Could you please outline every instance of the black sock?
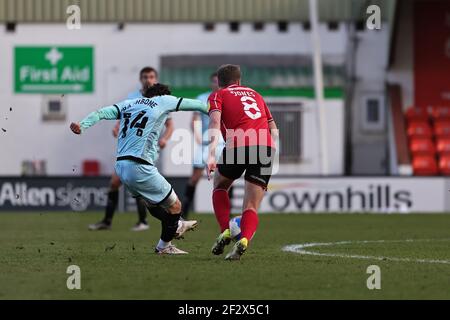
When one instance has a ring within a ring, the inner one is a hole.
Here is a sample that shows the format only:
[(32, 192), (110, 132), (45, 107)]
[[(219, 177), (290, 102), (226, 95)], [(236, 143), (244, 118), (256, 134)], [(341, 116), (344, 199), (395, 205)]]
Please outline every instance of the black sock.
[(107, 203), (105, 211), (105, 215), (103, 221), (103, 222), (107, 224), (111, 224), (118, 202), (118, 190), (108, 191), (108, 196)]
[(181, 215), (180, 213), (178, 214), (171, 214), (167, 212), (165, 218), (162, 222), (161, 240), (165, 241), (166, 242), (170, 242), (174, 237), (178, 228), (178, 222)]
[(183, 203), (182, 208), (182, 217), (185, 219), (187, 219), (195, 193), (196, 187), (196, 185), (192, 185), (188, 184), (187, 183), (184, 195)]
[(147, 213), (146, 208), (146, 204), (144, 199), (140, 198), (136, 198), (136, 202), (138, 215), (139, 219), (139, 223), (142, 223), (147, 224), (146, 217)]
[(167, 211), (163, 208), (159, 206), (153, 206), (149, 208), (148, 208), (151, 215), (161, 221), (164, 221), (166, 217)]

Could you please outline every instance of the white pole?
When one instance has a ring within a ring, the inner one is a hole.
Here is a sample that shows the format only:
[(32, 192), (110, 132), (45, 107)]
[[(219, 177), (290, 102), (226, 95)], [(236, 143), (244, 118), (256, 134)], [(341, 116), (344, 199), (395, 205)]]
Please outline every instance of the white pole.
[(311, 30), (311, 35), (313, 54), (314, 85), (318, 113), (317, 114), (319, 122), (319, 135), (320, 149), (321, 171), (323, 175), (328, 175), (328, 163), (327, 136), (324, 104), (323, 81), (321, 51), (320, 40), (318, 28), (318, 17), (317, 0), (309, 0), (309, 7)]

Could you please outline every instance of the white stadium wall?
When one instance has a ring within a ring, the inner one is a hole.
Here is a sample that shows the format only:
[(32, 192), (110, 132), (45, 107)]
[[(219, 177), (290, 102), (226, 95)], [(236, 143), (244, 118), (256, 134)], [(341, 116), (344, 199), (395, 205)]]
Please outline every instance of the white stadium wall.
[[(302, 147), (302, 157), (301, 162), (295, 163), (280, 163), (278, 174), (320, 174), (321, 170), (319, 158), (320, 144), (317, 113), (315, 101), (310, 99), (300, 99), (302, 102), (302, 114), (300, 143)], [(328, 169), (331, 174), (338, 175), (343, 173), (344, 159), (343, 149), (344, 143), (344, 122), (343, 101), (336, 99), (326, 99), (324, 103), (326, 110), (325, 119), (327, 131)], [(164, 169), (167, 174), (175, 176), (184, 176), (192, 171), (192, 165), (188, 163), (182, 163), (178, 155), (186, 153), (192, 154), (194, 146), (185, 145), (181, 146), (176, 142), (184, 140), (184, 135), (189, 133), (189, 129), (186, 126), (186, 130), (175, 132), (172, 138), (173, 141), (164, 154)], [(174, 114), (174, 118), (177, 124), (181, 122), (185, 116), (181, 114)], [(273, 100), (269, 97), (266, 97), (267, 102)], [(172, 153), (171, 150), (178, 150)], [(191, 157), (186, 157), (189, 161)]]
[[(302, 120), (302, 129), (301, 142), (303, 155), (301, 163), (285, 164), (280, 164), (278, 174), (321, 174), (321, 163), (319, 159), (320, 147), (320, 139), (318, 121), (318, 115), (315, 100), (304, 100), (304, 110)], [(326, 110), (325, 116), (326, 136), (326, 146), (328, 154), (328, 159), (327, 163), (328, 171), (331, 175), (338, 175), (343, 173), (344, 167), (344, 108), (342, 100), (334, 99), (325, 99), (324, 106)]]
[[(349, 63), (354, 63), (354, 79), (357, 79), (352, 86), (353, 93), (350, 95), (352, 112), (352, 119), (350, 120), (352, 128), (351, 135), (352, 168), (351, 172), (355, 175), (387, 175), (386, 130), (385, 113), (386, 115), (387, 105), (384, 101), (385, 91), (385, 83), (388, 54), (390, 24), (383, 23), (380, 30), (367, 30), (356, 32), (357, 44), (354, 44), (353, 60)], [(366, 101), (373, 98), (381, 99), (380, 116), (380, 121), (374, 126), (366, 121), (367, 116)]]
[[(114, 122), (102, 123), (86, 132), (84, 137), (75, 136), (69, 132), (68, 126), (71, 121), (80, 119), (89, 112), (122, 99), (131, 91), (138, 88), (138, 73), (141, 67), (149, 65), (159, 68), (160, 55), (182, 54), (309, 54), (311, 50), (310, 32), (304, 30), (300, 24), (290, 24), (288, 32), (280, 33), (275, 24), (267, 24), (263, 32), (254, 31), (251, 24), (242, 24), (239, 33), (230, 32), (228, 24), (218, 24), (213, 32), (205, 31), (202, 24), (128, 24), (120, 31), (116, 24), (83, 24), (81, 30), (67, 30), (65, 24), (18, 24), (14, 33), (7, 33), (3, 28), (0, 37), (0, 102), (0, 124), (7, 132), (0, 132), (1, 157), (0, 175), (21, 175), (21, 164), (23, 160), (38, 160), (43, 159), (47, 161), (47, 175), (77, 175), (81, 172), (77, 168), (84, 159), (98, 159), (101, 164), (101, 174), (112, 173), (115, 153), (115, 142), (111, 134)], [(94, 92), (90, 94), (73, 94), (62, 97), (67, 106), (67, 116), (65, 121), (57, 122), (43, 122), (41, 110), (44, 96), (36, 94), (14, 94), (14, 46), (92, 46), (94, 50)], [(347, 38), (345, 29), (342, 25), (336, 30), (329, 31), (325, 25), (320, 25), (323, 54), (344, 56)], [(313, 149), (317, 143), (316, 129), (304, 131), (306, 143), (310, 143), (310, 155), (304, 165), (285, 168), (286, 173), (294, 172), (317, 173), (317, 155)], [(190, 174), (190, 170), (169, 163), (163, 154), (163, 174), (185, 176)], [(336, 132), (329, 130), (330, 138), (342, 129), (341, 119), (342, 103), (329, 102), (334, 105), (337, 111), (330, 123), (336, 122)], [(329, 143), (337, 149), (336, 174), (341, 174), (342, 140), (338, 137)], [(189, 129), (190, 115), (174, 114), (176, 128)], [(308, 122), (312, 129), (316, 125)]]

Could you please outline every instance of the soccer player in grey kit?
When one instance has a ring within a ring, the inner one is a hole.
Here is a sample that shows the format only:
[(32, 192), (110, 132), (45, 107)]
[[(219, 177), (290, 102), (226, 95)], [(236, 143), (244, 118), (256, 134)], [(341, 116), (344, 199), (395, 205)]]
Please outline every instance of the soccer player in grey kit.
[[(110, 230), (114, 214), (117, 207), (119, 195), (118, 191), (122, 183), (116, 173), (113, 173), (110, 181), (110, 189), (108, 193), (107, 205), (105, 209), (104, 218), (97, 223), (91, 224), (88, 226), (89, 230)], [(134, 91), (127, 96), (127, 99), (132, 99), (142, 97), (145, 89), (157, 83), (158, 79), (158, 74), (155, 68), (149, 67), (144, 67), (139, 74), (139, 78), (141, 85), (141, 89)], [(137, 198), (136, 201), (138, 216), (138, 221), (136, 224), (131, 230), (136, 231), (143, 231), (149, 228), (146, 218), (147, 213), (145, 204), (141, 199)], [(158, 143), (159, 149), (163, 149), (166, 145), (172, 134), (174, 129), (173, 121), (169, 115), (165, 123), (164, 133), (161, 136)], [(119, 132), (119, 122), (117, 122), (113, 130), (113, 136), (117, 139)]]

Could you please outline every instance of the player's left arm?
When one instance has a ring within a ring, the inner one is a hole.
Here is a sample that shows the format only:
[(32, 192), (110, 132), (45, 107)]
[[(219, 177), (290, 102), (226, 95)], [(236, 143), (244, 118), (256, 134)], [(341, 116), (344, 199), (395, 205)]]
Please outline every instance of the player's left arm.
[(167, 95), (163, 97), (163, 104), (166, 112), (189, 111), (198, 111), (207, 114), (208, 112), (208, 106), (204, 103), (199, 100), (193, 99), (183, 98), (179, 98), (171, 95)]
[(275, 143), (277, 141), (279, 136), (279, 132), (275, 121), (272, 119), (268, 121), (268, 125), (269, 127), (270, 133)]
[[(181, 111), (197, 111), (205, 113), (209, 112), (208, 111), (208, 107), (202, 102), (198, 100), (192, 99), (183, 98), (179, 98), (169, 95), (164, 96), (164, 104), (166, 107), (166, 112)], [(160, 147), (164, 147), (161, 144), (161, 139), (164, 146), (170, 138), (173, 132), (174, 128), (172, 119), (166, 121), (166, 129), (163, 135), (160, 140)]]
[(270, 111), (265, 102), (264, 104), (264, 108), (266, 115), (270, 132), (270, 133), (275, 144), (277, 144), (278, 138), (279, 137), (278, 130), (276, 123), (272, 116)]
[(97, 123), (101, 120), (116, 120), (120, 118), (120, 111), (117, 105), (108, 106), (95, 111), (91, 113), (86, 117), (78, 123), (71, 123), (70, 127), (73, 133), (80, 134), (89, 128)]
[(177, 101), (177, 106), (176, 111), (196, 111), (201, 112), (207, 114), (209, 109), (207, 105), (201, 101), (199, 100), (194, 99), (180, 98), (178, 102)]

